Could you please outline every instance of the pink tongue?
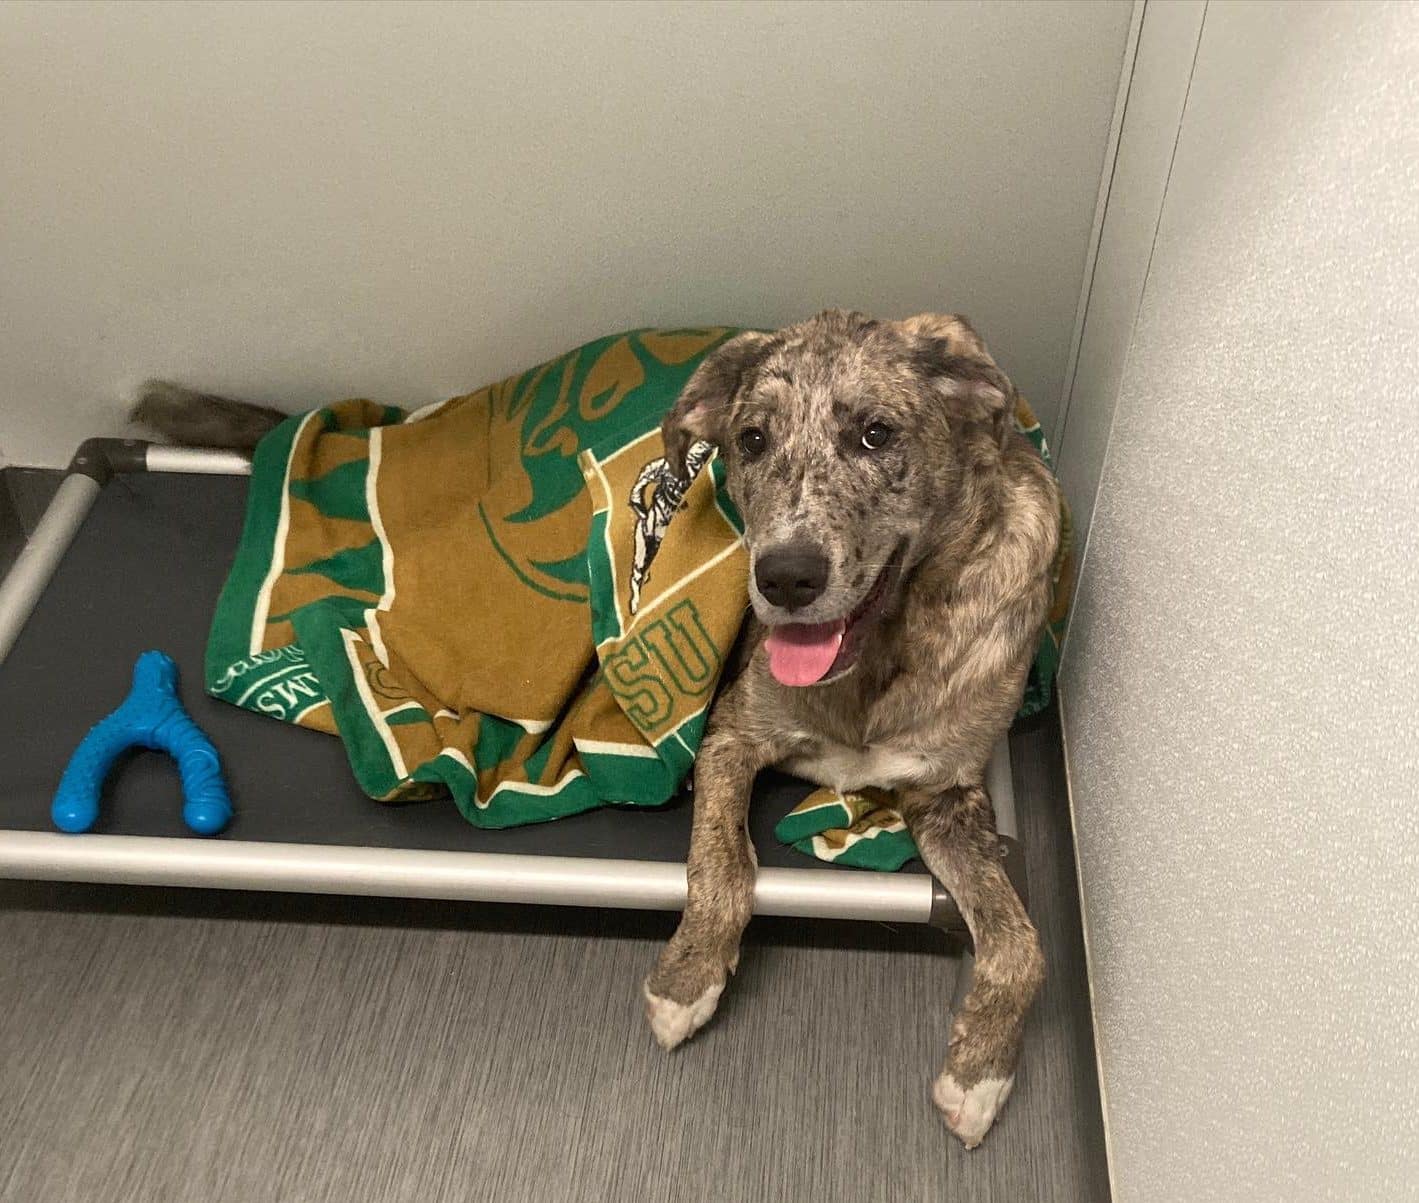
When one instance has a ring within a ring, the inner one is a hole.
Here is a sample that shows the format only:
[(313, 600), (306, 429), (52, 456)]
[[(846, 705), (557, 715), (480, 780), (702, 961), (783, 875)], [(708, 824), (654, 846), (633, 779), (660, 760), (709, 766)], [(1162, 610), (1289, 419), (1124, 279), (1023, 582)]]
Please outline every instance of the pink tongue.
[(782, 684), (790, 686), (803, 686), (816, 683), (826, 675), (836, 658), (842, 642), (846, 626), (844, 619), (821, 624), (787, 624), (771, 628), (765, 643), (773, 676)]

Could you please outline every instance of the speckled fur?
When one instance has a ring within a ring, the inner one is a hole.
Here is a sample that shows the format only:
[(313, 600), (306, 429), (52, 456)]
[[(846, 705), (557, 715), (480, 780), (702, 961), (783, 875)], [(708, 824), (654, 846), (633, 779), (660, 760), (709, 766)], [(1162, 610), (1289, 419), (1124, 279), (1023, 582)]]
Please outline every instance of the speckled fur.
[[(795, 622), (827, 621), (853, 611), (894, 549), (905, 546), (904, 569), (853, 670), (823, 685), (791, 688), (773, 679), (762, 644), (766, 628), (754, 622), (745, 670), (717, 699), (697, 764), (688, 903), (679, 928), (646, 983), (646, 996), (690, 1005), (726, 983), (751, 909), (754, 861), (744, 824), (755, 772), (776, 763), (807, 774), (824, 751), (879, 751), (872, 764), (910, 765), (910, 776), (872, 782), (894, 790), (926, 864), (954, 896), (972, 932), (977, 956), (974, 984), (955, 1022), (945, 1073), (962, 1089), (1014, 1072), (1024, 1017), (1044, 978), (1036, 933), (1001, 865), (991, 806), (982, 786), (987, 758), (1017, 709), (1050, 599), (1049, 571), (1059, 538), (1057, 489), (1052, 475), (1012, 425), (1015, 391), (964, 318), (930, 315), (890, 323), (832, 310), (777, 334), (741, 334), (700, 367), (665, 423), (666, 444), (673, 463), (696, 438), (716, 442), (727, 466), (727, 487), (744, 517), (750, 554), (789, 539), (808, 539), (826, 550), (833, 568), (827, 590)], [(897, 431), (887, 449), (869, 454), (860, 449), (862, 430), (880, 420)], [(751, 460), (738, 449), (737, 435), (748, 424), (766, 431), (770, 450)], [(786, 620), (750, 585), (760, 618)]]

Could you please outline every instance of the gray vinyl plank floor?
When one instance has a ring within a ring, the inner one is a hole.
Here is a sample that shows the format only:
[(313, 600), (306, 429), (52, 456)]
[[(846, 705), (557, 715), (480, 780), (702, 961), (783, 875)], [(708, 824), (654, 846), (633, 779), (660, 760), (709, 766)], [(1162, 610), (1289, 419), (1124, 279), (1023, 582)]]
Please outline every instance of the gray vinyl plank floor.
[(1109, 1197), (1058, 728), (1053, 713), (1016, 729), (1011, 742), (1033, 910), (1042, 931), (1051, 977), (1027, 1029), (1025, 1061), (1013, 1096), (985, 1145), (969, 1154), (948, 1137), (928, 1100), (929, 1085), (945, 1052), (958, 960), (935, 932), (915, 927), (756, 919), (735, 981), (710, 1028), (671, 1056), (655, 1048), (639, 1012), (638, 984), (674, 921), (670, 915), (0, 882), (0, 1199), (7, 1203), (240, 1203), (624, 1200), (984, 1201), (1089, 1203)]

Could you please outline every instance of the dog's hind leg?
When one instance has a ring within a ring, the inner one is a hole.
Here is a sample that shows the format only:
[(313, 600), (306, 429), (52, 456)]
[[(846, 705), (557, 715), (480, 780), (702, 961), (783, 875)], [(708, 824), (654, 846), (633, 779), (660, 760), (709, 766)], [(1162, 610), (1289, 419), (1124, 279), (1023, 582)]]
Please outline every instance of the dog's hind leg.
[(716, 701), (709, 728), (696, 760), (693, 826), (687, 865), (688, 897), (680, 923), (643, 986), (646, 1013), (656, 1040), (667, 1050), (677, 1046), (705, 1024), (713, 1014), (729, 976), (737, 966), (741, 937), (752, 910), (756, 861), (746, 825), (751, 789), (756, 772), (777, 759), (778, 748), (770, 741), (749, 738), (736, 727), (738, 681)]
[(947, 1062), (935, 1084), (933, 1098), (951, 1131), (969, 1148), (978, 1146), (1012, 1089), (1026, 1014), (1044, 982), (1044, 961), (1035, 929), (1003, 867), (990, 801), (982, 787), (956, 787), (937, 795), (901, 793), (900, 806), (926, 865), (952, 895), (971, 932), (975, 948), (974, 981), (954, 1020)]

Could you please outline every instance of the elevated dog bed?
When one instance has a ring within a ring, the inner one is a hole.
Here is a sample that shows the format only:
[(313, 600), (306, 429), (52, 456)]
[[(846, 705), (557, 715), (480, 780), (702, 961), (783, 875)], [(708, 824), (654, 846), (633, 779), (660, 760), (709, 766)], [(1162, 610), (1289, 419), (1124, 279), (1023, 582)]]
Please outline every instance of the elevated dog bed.
[[(200, 689), (208, 623), (240, 533), (249, 467), (242, 457), (116, 440), (92, 440), (80, 448), (53, 501), (0, 587), (0, 717), (7, 753), (0, 761), (0, 877), (677, 910), (684, 902), (691, 809), (688, 797), (656, 809), (598, 809), (553, 822), (502, 830), (473, 828), (447, 799), (384, 806), (358, 791), (338, 740), (268, 720), (205, 696)], [(180, 784), (171, 763), (156, 753), (137, 753), (110, 777), (98, 825), (91, 834), (62, 835), (50, 824), (50, 803), (66, 762), (88, 728), (125, 695), (136, 656), (150, 647), (170, 653), (180, 669), (184, 704), (219, 749), (237, 813), (219, 837), (193, 837), (182, 823)], [(750, 821), (760, 861), (754, 911), (773, 915), (931, 923), (961, 934), (965, 929), (948, 895), (917, 861), (891, 875), (826, 865), (781, 844), (771, 829), (810, 788), (781, 774), (763, 774), (757, 786)], [(1025, 893), (1007, 745), (1001, 742), (988, 775), (1011, 877)]]

